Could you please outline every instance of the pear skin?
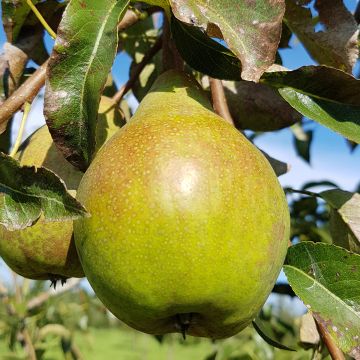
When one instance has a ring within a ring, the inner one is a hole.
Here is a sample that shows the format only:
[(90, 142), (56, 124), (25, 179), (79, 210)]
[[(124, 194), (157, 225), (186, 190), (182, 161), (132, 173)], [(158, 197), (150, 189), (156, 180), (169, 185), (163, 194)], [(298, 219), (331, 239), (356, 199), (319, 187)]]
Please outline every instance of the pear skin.
[(284, 193), (271, 166), (262, 154), (238, 131), (213, 112), (207, 97), (194, 80), (184, 74), (172, 70), (161, 75), (141, 103), (133, 118), (102, 147), (82, 179), (76, 196), (91, 214), (90, 218), (75, 220), (74, 225), (75, 242), (84, 271), (96, 294), (114, 315), (137, 330), (152, 334), (164, 334), (174, 332), (217, 339), (231, 336), (245, 328), (258, 313), (270, 293), (282, 266), (288, 246), (289, 230), (289, 211)]

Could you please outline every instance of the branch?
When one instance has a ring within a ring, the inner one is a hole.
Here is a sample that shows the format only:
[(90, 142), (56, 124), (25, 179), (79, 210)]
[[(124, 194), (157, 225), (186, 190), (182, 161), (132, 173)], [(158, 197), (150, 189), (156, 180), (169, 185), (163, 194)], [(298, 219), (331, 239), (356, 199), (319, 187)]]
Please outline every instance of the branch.
[(48, 60), (38, 68), (33, 75), (26, 80), (9, 98), (5, 100), (0, 109), (0, 134), (4, 132), (8, 121), (16, 111), (17, 111), (22, 107), (25, 102), (31, 103), (45, 82), (46, 70)]
[(41, 306), (44, 303), (50, 298), (61, 294), (71, 290), (78, 286), (81, 280), (82, 279), (75, 278), (77, 279), (73, 278), (68, 280), (66, 284), (62, 287), (54, 291), (55, 290), (50, 290), (46, 292), (42, 293), (35, 297), (30, 300), (27, 304), (27, 311), (31, 311), (36, 308)]
[(221, 80), (209, 77), (210, 86), (212, 97), (214, 111), (231, 125), (235, 126), (233, 119), (230, 113), (227, 101), (225, 95), (223, 85)]
[(322, 323), (315, 317), (314, 318), (319, 332), (323, 341), (329, 352), (332, 359), (333, 360), (345, 360), (345, 357), (343, 353), (336, 345), (330, 336), (330, 335)]
[(21, 333), (22, 333), (25, 344), (26, 351), (28, 354), (28, 356), (29, 360), (37, 360), (37, 358), (33, 343), (31, 339), (31, 337), (27, 329), (25, 328), (24, 328)]
[(129, 79), (117, 92), (112, 98), (113, 102), (120, 103), (126, 93), (131, 89), (141, 73), (145, 67), (157, 53), (158, 53), (162, 46), (163, 42), (161, 37), (159, 37), (155, 43), (144, 56), (140, 63), (136, 65), (135, 69), (132, 73)]

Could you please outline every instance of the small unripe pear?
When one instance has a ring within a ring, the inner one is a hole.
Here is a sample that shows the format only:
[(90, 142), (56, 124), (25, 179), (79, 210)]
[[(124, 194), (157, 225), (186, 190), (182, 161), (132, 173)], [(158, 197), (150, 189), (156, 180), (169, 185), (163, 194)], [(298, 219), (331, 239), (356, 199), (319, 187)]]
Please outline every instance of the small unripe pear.
[[(10, 268), (17, 273), (27, 278), (42, 280), (50, 280), (54, 281), (71, 277), (84, 277), (73, 240), (73, 228), (72, 221), (54, 222), (45, 222), (42, 215), (35, 225), (21, 230), (9, 231), (0, 225), (0, 255)], [(27, 139), (16, 156), (21, 165), (34, 166), (38, 167), (43, 166), (53, 171), (65, 181), (75, 196), (82, 174), (63, 158), (53, 141), (47, 127), (43, 126)]]
[[(10, 268), (17, 273), (27, 278), (42, 280), (63, 280), (70, 277), (83, 277), (84, 275), (77, 253), (73, 237), (73, 221), (47, 222), (42, 216), (33, 226), (17, 231), (9, 231), (0, 225), (0, 255)], [(76, 191), (83, 174), (67, 161), (56, 147), (48, 130), (47, 126), (43, 126), (27, 139), (16, 156), (22, 166), (46, 167), (58, 175), (64, 182), (72, 195), (76, 197)], [(110, 98), (102, 97), (99, 110), (98, 128), (96, 134), (96, 150), (116, 132), (122, 124), (122, 119), (119, 111)]]

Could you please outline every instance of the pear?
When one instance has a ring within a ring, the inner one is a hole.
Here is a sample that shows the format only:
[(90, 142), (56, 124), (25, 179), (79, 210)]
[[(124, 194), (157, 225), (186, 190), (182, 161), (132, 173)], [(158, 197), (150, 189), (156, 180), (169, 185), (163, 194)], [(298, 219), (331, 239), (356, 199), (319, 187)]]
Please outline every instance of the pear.
[(265, 157), (238, 131), (213, 112), (207, 97), (194, 79), (172, 70), (161, 75), (143, 100), (133, 118), (102, 147), (81, 180), (77, 196), (91, 214), (90, 218), (75, 220), (74, 225), (75, 242), (84, 271), (96, 294), (114, 315), (137, 330), (156, 335), (174, 332), (217, 339), (232, 336), (247, 326), (258, 313), (272, 289), (283, 263), (288, 244), (289, 232), (289, 213), (285, 196), (274, 172)]
[[(45, 222), (42, 216), (35, 225), (22, 230), (9, 231), (0, 225), (0, 255), (10, 268), (17, 273), (27, 278), (39, 280), (50, 280), (54, 282), (58, 280), (64, 280), (69, 277), (84, 277), (83, 271), (78, 258), (73, 238), (73, 228), (72, 221), (56, 222)], [(27, 139), (16, 156), (21, 165), (34, 166), (38, 167), (43, 166), (53, 171), (64, 180), (75, 196), (78, 185), (83, 174), (67, 162), (57, 149), (48, 130), (47, 126), (43, 126)]]
[[(44, 218), (40, 217), (36, 224), (23, 230), (9, 231), (0, 225), (0, 255), (10, 268), (17, 273), (27, 278), (39, 280), (50, 280), (54, 282), (71, 277), (83, 277), (84, 275), (77, 253), (73, 237), (73, 221), (45, 222)], [(69, 163), (65, 159), (56, 147), (49, 132), (47, 126), (43, 126), (28, 138), (23, 144), (16, 157), (22, 165), (39, 167), (43, 166), (51, 170), (64, 180), (71, 194), (76, 197), (76, 191), (83, 174)], [(96, 134), (96, 150), (116, 132), (122, 124), (122, 118), (119, 111), (115, 108), (114, 103), (110, 98), (102, 97), (99, 110), (98, 128)]]

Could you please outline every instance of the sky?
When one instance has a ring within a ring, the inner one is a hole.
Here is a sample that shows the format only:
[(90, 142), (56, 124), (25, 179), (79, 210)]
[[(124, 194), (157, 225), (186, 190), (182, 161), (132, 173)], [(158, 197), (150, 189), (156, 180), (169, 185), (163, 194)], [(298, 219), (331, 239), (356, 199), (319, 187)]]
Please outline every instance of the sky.
[[(351, 154), (350, 150), (343, 137), (311, 121), (306, 128), (314, 130), (314, 137), (311, 149), (311, 164), (307, 163), (296, 155), (293, 144), (292, 133), (287, 129), (262, 135), (255, 140), (255, 144), (271, 156), (290, 164), (292, 170), (279, 178), (282, 185), (299, 189), (305, 182), (316, 180), (329, 180), (336, 183), (345, 190), (353, 191), (360, 182), (360, 146)], [(291, 49), (280, 50), (284, 66), (290, 69), (295, 69), (301, 66), (315, 64), (294, 36), (291, 41)], [(44, 122), (42, 111), (42, 92), (32, 107), (25, 131), (26, 135), (31, 133)], [(130, 57), (124, 53), (119, 53), (115, 60), (114, 67), (122, 70), (112, 73), (116, 83), (119, 87), (127, 80), (130, 63)], [(345, 4), (351, 12), (355, 10), (357, 0), (344, 0)], [(4, 31), (1, 25), (0, 34), (0, 49), (5, 41)], [(47, 35), (46, 45), (49, 51), (54, 43)], [(0, 262), (0, 276), (5, 274), (5, 265)], [(17, 114), (14, 126), (15, 129), (20, 122), (21, 114)], [(12, 136), (16, 137), (16, 130)], [(132, 97), (132, 103), (136, 103)]]

